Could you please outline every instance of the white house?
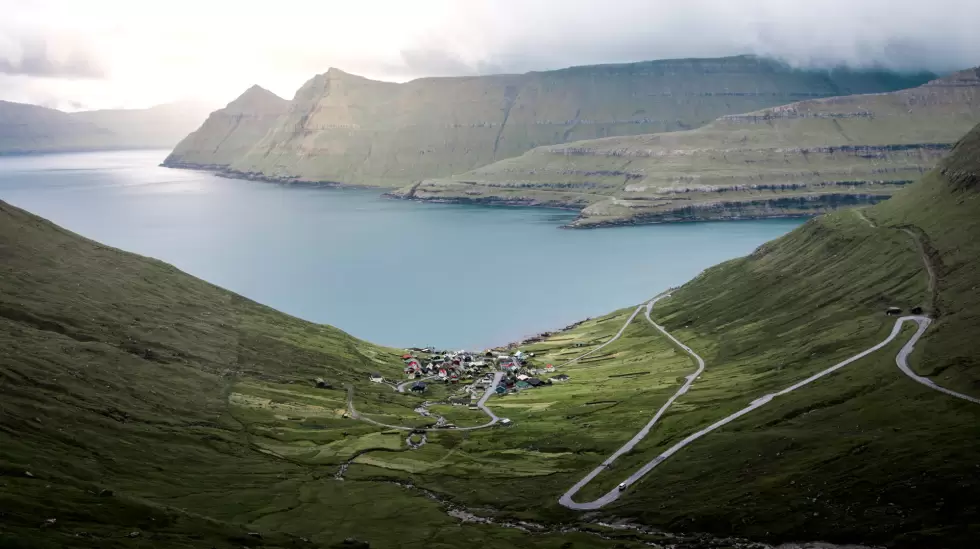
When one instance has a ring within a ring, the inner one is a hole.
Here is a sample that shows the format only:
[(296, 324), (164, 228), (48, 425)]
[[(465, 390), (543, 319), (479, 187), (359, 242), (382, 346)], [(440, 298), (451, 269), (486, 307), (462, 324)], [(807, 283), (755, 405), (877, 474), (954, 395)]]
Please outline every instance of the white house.
[(377, 383), (381, 383), (385, 381), (384, 380), (383, 376), (379, 373), (373, 373), (371, 374), (370, 375), (370, 381)]

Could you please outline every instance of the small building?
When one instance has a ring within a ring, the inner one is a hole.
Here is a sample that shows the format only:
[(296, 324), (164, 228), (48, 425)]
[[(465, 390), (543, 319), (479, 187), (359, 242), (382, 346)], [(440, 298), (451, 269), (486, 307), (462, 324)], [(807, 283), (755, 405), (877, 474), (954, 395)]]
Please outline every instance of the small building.
[(518, 380), (523, 381), (530, 379), (528, 375), (521, 374), (516, 376)]
[(559, 374), (549, 379), (554, 380), (552, 381), (562, 382), (566, 381), (570, 379), (568, 375), (564, 374)]
[(911, 313), (915, 315), (919, 315), (923, 314), (923, 308), (920, 306), (914, 306), (910, 311)]
[(510, 419), (508, 418), (502, 418), (499, 423), (503, 426), (510, 426), (512, 423)]
[(424, 382), (418, 381), (412, 385), (411, 390), (413, 392), (417, 392), (422, 393), (426, 391), (427, 386)]
[(886, 315), (893, 316), (897, 316), (901, 314), (902, 313), (902, 309), (898, 307), (888, 307), (886, 310)]
[(518, 381), (516, 385), (517, 389), (528, 389), (532, 387), (527, 381)]
[(525, 381), (531, 386), (534, 387), (540, 387), (546, 385), (547, 385), (547, 383), (537, 378), (529, 378)]
[(547, 364), (544, 369), (547, 372), (551, 372), (555, 371), (555, 367), (551, 364)]
[(385, 381), (384, 380), (383, 376), (379, 373), (371, 373), (370, 376), (370, 381), (377, 383), (381, 383)]
[(505, 385), (501, 384), (502, 385), (498, 385), (495, 389), (495, 393), (501, 395), (505, 394), (507, 392), (507, 388)]

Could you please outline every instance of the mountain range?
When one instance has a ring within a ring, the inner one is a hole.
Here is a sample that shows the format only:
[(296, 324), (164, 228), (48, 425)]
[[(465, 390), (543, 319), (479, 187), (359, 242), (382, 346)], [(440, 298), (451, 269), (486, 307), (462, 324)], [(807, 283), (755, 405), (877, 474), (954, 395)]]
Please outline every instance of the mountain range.
[(812, 215), (844, 206), (877, 203), (930, 170), (964, 132), (980, 121), (980, 68), (961, 71), (907, 90), (807, 100), (742, 114), (726, 115), (695, 130), (590, 140), (533, 149), (519, 157), (503, 160), (450, 178), (426, 180), (404, 188), (393, 195), (422, 200), (495, 204), (555, 206), (582, 210), (573, 227), (640, 223)]
[(164, 104), (144, 109), (124, 109), (69, 112), (28, 104), (0, 101), (0, 154), (20, 154), (125, 149), (170, 149), (204, 120), (213, 108), (210, 104), (188, 101)]
[(417, 79), (403, 84), (376, 81), (332, 69), (307, 81), (287, 105), (269, 93), (253, 88), (229, 106), (217, 112), (165, 159), (165, 166), (214, 169), (237, 176), (285, 182), (399, 187), (429, 178), (446, 177), (522, 154), (534, 148), (579, 140), (693, 129), (724, 115), (743, 113), (804, 99), (892, 91), (918, 85), (936, 77), (930, 73), (903, 74), (885, 70), (858, 69), (802, 70), (768, 58), (738, 56), (729, 58), (665, 60), (626, 64), (586, 66), (527, 74)]

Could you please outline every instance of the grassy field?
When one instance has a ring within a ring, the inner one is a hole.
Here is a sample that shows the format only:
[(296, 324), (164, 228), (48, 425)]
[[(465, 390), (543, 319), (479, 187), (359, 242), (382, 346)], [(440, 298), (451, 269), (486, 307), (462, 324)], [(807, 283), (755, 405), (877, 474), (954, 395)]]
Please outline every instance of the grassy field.
[(572, 226), (587, 227), (620, 224), (821, 214), (845, 206), (876, 204), (920, 177), (942, 159), (952, 144), (980, 120), (980, 73), (972, 68), (909, 90), (808, 100), (744, 114), (723, 116), (709, 124), (688, 131), (611, 137), (536, 148), (518, 157), (508, 158), (449, 178), (425, 180), (395, 193), (421, 200), (560, 206), (583, 210)]

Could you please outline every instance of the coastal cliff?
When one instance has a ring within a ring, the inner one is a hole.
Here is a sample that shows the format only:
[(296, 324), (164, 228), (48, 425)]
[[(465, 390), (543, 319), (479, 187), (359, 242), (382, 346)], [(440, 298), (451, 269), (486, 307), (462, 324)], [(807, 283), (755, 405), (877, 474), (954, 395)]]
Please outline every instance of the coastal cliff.
[(250, 88), (240, 96), (225, 107), (210, 114), (201, 127), (184, 138), (164, 161), (163, 165), (170, 167), (216, 170), (224, 170), (234, 161), (247, 153), (257, 139), (263, 137), (278, 117), (288, 111), (289, 102), (256, 85)]
[(908, 90), (808, 100), (747, 113), (724, 116), (697, 130), (589, 140), (534, 149), (519, 157), (504, 160), (449, 178), (424, 180), (390, 193), (394, 197), (428, 201), (500, 204), (547, 205), (581, 209), (581, 215), (571, 226), (588, 227), (683, 220), (812, 215), (842, 206), (870, 204), (884, 199), (935, 166), (960, 136), (980, 121), (980, 69), (969, 69)]
[(210, 121), (181, 144), (164, 164), (177, 167), (218, 167), (231, 175), (282, 182), (326, 183), (397, 188), (423, 179), (446, 177), (519, 155), (537, 147), (589, 139), (694, 129), (720, 116), (747, 112), (804, 99), (896, 90), (918, 85), (935, 76), (928, 73), (900, 74), (883, 70), (798, 70), (775, 60), (750, 56), (728, 58), (667, 60), (615, 65), (588, 66), (524, 74), (420, 79), (404, 83), (379, 82), (332, 69), (309, 80), (300, 88), (284, 112), (259, 112), (250, 108), (238, 113), (248, 120)]

